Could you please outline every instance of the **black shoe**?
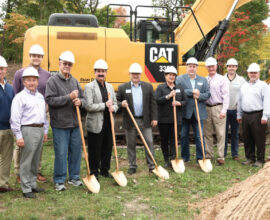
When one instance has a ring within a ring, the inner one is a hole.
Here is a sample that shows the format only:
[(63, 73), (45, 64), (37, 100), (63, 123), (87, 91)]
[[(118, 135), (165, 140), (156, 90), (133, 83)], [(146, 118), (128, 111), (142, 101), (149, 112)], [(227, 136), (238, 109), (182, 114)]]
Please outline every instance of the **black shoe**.
[(113, 178), (111, 174), (107, 171), (101, 171), (100, 174), (101, 175), (106, 178)]
[(136, 168), (129, 168), (128, 173), (128, 174), (132, 175), (132, 174), (136, 173)]
[(27, 193), (23, 193), (23, 196), (26, 198), (30, 198), (35, 199), (36, 197), (34, 193), (33, 192), (29, 192)]
[(45, 189), (41, 188), (32, 188), (32, 192), (35, 193), (40, 193), (45, 191)]
[(171, 168), (172, 166), (171, 162), (169, 161), (165, 161), (164, 166), (166, 168)]
[(153, 174), (153, 170), (156, 168), (149, 168), (149, 174)]

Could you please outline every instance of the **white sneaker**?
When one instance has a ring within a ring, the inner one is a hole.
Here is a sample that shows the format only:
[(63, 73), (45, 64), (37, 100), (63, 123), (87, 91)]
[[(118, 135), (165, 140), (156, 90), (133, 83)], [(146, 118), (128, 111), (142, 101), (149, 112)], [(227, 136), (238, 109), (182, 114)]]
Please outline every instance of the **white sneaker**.
[(55, 186), (56, 191), (62, 191), (66, 190), (66, 188), (64, 184), (62, 183), (56, 183)]
[(78, 179), (79, 180), (72, 179), (68, 181), (68, 184), (75, 186), (81, 186), (84, 184)]

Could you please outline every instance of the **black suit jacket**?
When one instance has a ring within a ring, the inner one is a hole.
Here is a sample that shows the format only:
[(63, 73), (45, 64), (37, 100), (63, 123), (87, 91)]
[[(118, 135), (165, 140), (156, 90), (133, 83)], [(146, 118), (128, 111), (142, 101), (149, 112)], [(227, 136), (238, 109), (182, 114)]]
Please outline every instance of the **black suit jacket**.
[[(147, 128), (151, 127), (151, 121), (153, 120), (157, 120), (157, 108), (156, 101), (155, 101), (153, 88), (151, 84), (141, 81), (141, 85), (143, 97), (143, 116), (144, 126)], [(124, 129), (129, 129), (134, 128), (133, 122), (132, 121), (127, 111), (127, 110), (122, 108), (121, 104), (123, 100), (127, 100), (127, 102), (132, 113), (134, 116), (134, 111), (132, 93), (130, 92), (131, 90), (131, 82), (126, 82), (128, 83), (121, 84), (118, 89), (117, 96), (118, 106), (123, 109), (123, 120), (123, 125)]]

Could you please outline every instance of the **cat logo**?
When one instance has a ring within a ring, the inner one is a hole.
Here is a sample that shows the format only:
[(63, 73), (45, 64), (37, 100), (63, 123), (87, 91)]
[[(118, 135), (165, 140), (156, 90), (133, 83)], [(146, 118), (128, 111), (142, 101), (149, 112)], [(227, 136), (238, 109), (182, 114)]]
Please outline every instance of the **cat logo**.
[(160, 48), (155, 47), (151, 47), (149, 53), (150, 56), (149, 59), (151, 63), (171, 63), (172, 61), (172, 55), (174, 51), (174, 48), (166, 48), (162, 47)]
[(145, 46), (145, 73), (150, 82), (154, 83), (157, 82), (164, 82), (165, 78), (164, 77), (164, 72), (168, 65), (169, 66), (174, 66), (177, 70), (178, 58), (178, 45), (174, 44), (170, 44), (164, 43), (160, 44), (148, 43)]

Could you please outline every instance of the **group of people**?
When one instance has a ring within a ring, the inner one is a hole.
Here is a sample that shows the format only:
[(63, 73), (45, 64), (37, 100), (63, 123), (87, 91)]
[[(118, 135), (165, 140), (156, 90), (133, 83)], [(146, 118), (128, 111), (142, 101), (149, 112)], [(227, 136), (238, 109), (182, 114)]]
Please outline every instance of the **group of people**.
[[(248, 67), (248, 82), (236, 73), (238, 64), (234, 58), (229, 59), (227, 63), (227, 74), (223, 76), (217, 73), (217, 60), (210, 56), (205, 63), (208, 73), (206, 78), (198, 75), (198, 61), (192, 57), (186, 61), (186, 74), (179, 76), (175, 67), (169, 65), (164, 72), (165, 82), (157, 87), (155, 93), (151, 84), (141, 81), (142, 69), (138, 63), (131, 64), (129, 71), (130, 81), (119, 86), (116, 94), (111, 84), (106, 81), (108, 66), (105, 60), (97, 60), (94, 65), (95, 80), (87, 84), (83, 92), (79, 83), (71, 74), (72, 67), (76, 61), (72, 52), (64, 51), (59, 58), (59, 71), (53, 75), (40, 67), (44, 54), (43, 48), (39, 45), (33, 45), (29, 51), (30, 63), (28, 67), (19, 70), (15, 73), (13, 85), (8, 84), (5, 78), (8, 66), (5, 59), (0, 55), (0, 101), (1, 105), (0, 114), (0, 193), (12, 191), (8, 184), (13, 151), (13, 135), (16, 139), (16, 148), (14, 152), (14, 164), (17, 180), (21, 185), (23, 196), (27, 198), (36, 198), (35, 194), (45, 191), (37, 186), (37, 181), (43, 182), (47, 180), (41, 173), (41, 159), (43, 142), (47, 141), (49, 122), (53, 132), (54, 160), (54, 171), (53, 180), (57, 191), (66, 190), (67, 168), (68, 170), (68, 179), (67, 183), (76, 187), (82, 185), (80, 178), (81, 148), (82, 144), (76, 111), (76, 107), (86, 110), (86, 125), (88, 141), (88, 156), (91, 173), (99, 180), (99, 175), (108, 178), (113, 177), (109, 174), (112, 150), (112, 135), (110, 119), (110, 112), (116, 113), (118, 110), (122, 110), (127, 146), (129, 167), (128, 172), (129, 176), (136, 173), (136, 147), (137, 131), (127, 111), (127, 106), (132, 113), (153, 155), (154, 151), (152, 128), (158, 126), (161, 139), (161, 147), (164, 158), (165, 167), (171, 167), (171, 162), (176, 156), (175, 149), (174, 122), (173, 107), (176, 107), (177, 124), (181, 135), (181, 155), (185, 163), (190, 161), (189, 140), (189, 130), (192, 125), (196, 148), (196, 160), (201, 160), (203, 156), (199, 129), (204, 135), (206, 158), (213, 159), (213, 133), (217, 136), (217, 165), (223, 165), (227, 154), (228, 136), (228, 131), (231, 127), (231, 151), (233, 160), (239, 160), (238, 149), (238, 125), (242, 122), (246, 161), (242, 164), (251, 164), (260, 168), (265, 161), (265, 137), (268, 117), (270, 117), (270, 103), (269, 86), (259, 79), (260, 73), (260, 67), (255, 62)], [(155, 166), (146, 150), (145, 153), (149, 171), (152, 172)], [(201, 128), (199, 128), (194, 99), (197, 99)], [(46, 119), (48, 111), (50, 120)]]

